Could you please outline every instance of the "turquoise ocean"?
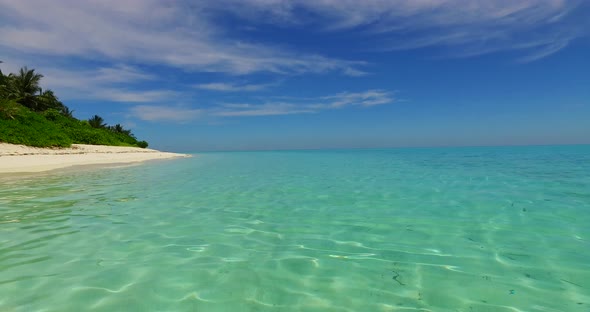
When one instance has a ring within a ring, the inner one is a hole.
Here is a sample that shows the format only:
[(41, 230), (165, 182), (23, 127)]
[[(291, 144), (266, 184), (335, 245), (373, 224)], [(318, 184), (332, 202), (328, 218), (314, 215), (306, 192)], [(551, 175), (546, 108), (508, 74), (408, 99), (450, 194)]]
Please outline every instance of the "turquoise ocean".
[(237, 152), (197, 153), (192, 158), (150, 162), (135, 166), (78, 168), (28, 176), (0, 175), (0, 311), (397, 311), (590, 311), (590, 146), (542, 146), (536, 147), (505, 147)]

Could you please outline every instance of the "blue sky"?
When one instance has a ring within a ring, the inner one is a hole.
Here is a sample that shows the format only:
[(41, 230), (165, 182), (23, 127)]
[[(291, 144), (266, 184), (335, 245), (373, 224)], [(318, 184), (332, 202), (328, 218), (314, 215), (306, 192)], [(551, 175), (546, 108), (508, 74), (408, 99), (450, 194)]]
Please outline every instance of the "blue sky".
[(184, 151), (264, 149), (541, 144), (590, 144), (590, 6), (583, 1), (541, 0), (508, 1), (428, 0), (403, 1), (391, 0), (233, 0), (199, 1), (114, 0), (88, 1), (0, 0), (0, 59), (3, 72), (11, 72), (26, 64), (44, 75), (43, 86), (52, 89), (82, 120), (99, 113), (110, 124), (121, 123), (156, 148)]

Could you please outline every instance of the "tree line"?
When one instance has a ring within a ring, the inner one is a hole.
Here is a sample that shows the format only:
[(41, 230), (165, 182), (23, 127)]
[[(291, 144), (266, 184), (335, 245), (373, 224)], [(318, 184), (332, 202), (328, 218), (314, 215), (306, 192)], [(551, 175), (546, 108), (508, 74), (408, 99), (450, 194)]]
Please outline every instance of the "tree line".
[[(32, 69), (23, 66), (17, 73), (12, 73), (5, 75), (0, 69), (0, 119), (15, 119), (22, 106), (31, 111), (45, 116), (49, 120), (56, 120), (56, 113), (68, 119), (77, 120), (73, 115), (73, 110), (71, 110), (62, 102), (59, 99), (51, 89), (44, 89), (39, 85), (43, 76)], [(147, 147), (147, 142), (143, 141), (138, 141), (129, 129), (125, 129), (120, 123), (112, 126), (106, 124), (103, 118), (95, 114), (94, 116), (82, 122), (96, 129), (106, 130), (119, 135), (120, 141), (127, 145), (135, 145), (141, 147)], [(111, 142), (114, 140), (97, 140), (101, 142)], [(66, 123), (76, 127), (80, 126), (75, 123)], [(91, 139), (85, 139), (83, 143), (91, 142)]]

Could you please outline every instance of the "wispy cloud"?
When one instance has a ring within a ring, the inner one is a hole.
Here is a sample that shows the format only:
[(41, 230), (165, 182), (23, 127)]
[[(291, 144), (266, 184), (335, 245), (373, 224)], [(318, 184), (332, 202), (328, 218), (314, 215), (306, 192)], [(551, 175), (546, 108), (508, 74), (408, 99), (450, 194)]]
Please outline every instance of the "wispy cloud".
[(205, 90), (225, 92), (243, 92), (258, 91), (266, 89), (276, 84), (243, 84), (221, 83), (208, 83), (206, 84), (200, 84), (195, 86), (196, 88)]
[(543, 46), (531, 53), (517, 60), (522, 63), (527, 63), (532, 62), (553, 54), (557, 52), (566, 47), (569, 43), (570, 39), (563, 39), (559, 40), (554, 41), (556, 42), (549, 43)]
[(91, 97), (97, 99), (101, 99), (108, 100), (114, 102), (136, 103), (139, 102), (143, 103), (152, 102), (160, 102), (164, 100), (170, 100), (180, 95), (180, 93), (176, 91), (168, 90), (149, 90), (145, 91), (139, 90), (113, 89), (100, 89), (100, 91), (91, 93)]
[[(549, 56), (567, 47), (572, 41), (590, 34), (590, 22), (585, 16), (589, 7), (583, 0), (496, 0), (482, 1), (460, 0), (363, 0), (218, 0), (214, 1), (108, 0), (77, 1), (73, 0), (30, 0), (26, 1), (0, 0), (0, 53), (5, 71), (17, 70), (15, 64), (32, 66), (45, 75), (43, 86), (54, 89), (63, 99), (83, 99), (154, 104), (133, 106), (133, 115), (145, 120), (185, 121), (201, 116), (238, 117), (315, 113), (352, 106), (363, 107), (392, 103), (395, 99), (393, 93), (381, 90), (338, 94), (314, 98), (222, 104), (204, 110), (171, 105), (160, 107), (154, 103), (175, 103), (182, 98), (189, 98), (195, 90), (189, 82), (173, 91), (161, 86), (166, 78), (145, 69), (154, 66), (161, 70), (157, 73), (209, 75), (213, 72), (220, 73), (230, 81), (241, 81), (236, 76), (262, 73), (269, 76), (334, 73), (347, 76), (368, 76), (369, 62), (315, 53), (310, 45), (301, 50), (279, 36), (273, 39), (276, 45), (257, 39), (257, 26), (275, 26), (278, 32), (288, 27), (321, 32), (321, 36), (342, 38), (341, 34), (346, 32), (346, 42), (351, 51), (368, 50), (393, 51), (434, 47), (452, 57), (466, 57), (505, 51), (521, 52), (520, 62), (532, 62)], [(229, 93), (263, 91), (275, 84), (232, 83), (213, 82), (193, 86), (198, 89)], [(232, 13), (240, 27), (253, 29), (244, 37), (218, 20)]]
[(333, 95), (314, 98), (293, 98), (292, 101), (283, 101), (269, 102), (257, 104), (234, 103), (230, 104), (224, 104), (210, 111), (212, 115), (229, 117), (240, 116), (259, 116), (316, 113), (327, 110), (342, 109), (342, 108), (355, 106), (360, 107), (367, 107), (393, 103), (395, 99), (392, 92), (381, 90), (367, 90), (369, 91), (355, 93), (351, 92), (345, 92)]
[(231, 117), (241, 116), (245, 117), (252, 116), (285, 115), (302, 114), (317, 113), (328, 110), (341, 109), (347, 107), (368, 107), (378, 105), (389, 104), (395, 102), (392, 92), (381, 90), (369, 90), (364, 92), (344, 92), (333, 95), (325, 96), (314, 98), (293, 98), (289, 101), (283, 101), (269, 102), (258, 104), (225, 104), (218, 108), (211, 110), (209, 113), (216, 116)]
[(260, 116), (283, 115), (314, 113), (318, 110), (305, 105), (300, 105), (291, 103), (277, 102), (271, 102), (273, 103), (255, 104), (228, 104), (222, 105), (222, 108), (213, 110), (211, 114), (216, 116), (229, 117), (245, 117)]
[(50, 67), (41, 65), (43, 69), (42, 72), (45, 77), (46, 82), (55, 86), (73, 88), (79, 88), (85, 86), (91, 87), (97, 85), (107, 85), (121, 83), (130, 83), (148, 80), (152, 80), (156, 78), (155, 76), (142, 72), (129, 66), (116, 65), (109, 67), (100, 67), (93, 69), (58, 69), (54, 67)]
[(300, 53), (277, 47), (250, 42), (229, 40), (225, 31), (207, 18), (206, 9), (212, 3), (202, 2), (191, 4), (184, 1), (172, 2), (152, 0), (138, 1), (77, 1), (65, 0), (48, 2), (43, 0), (0, 2), (0, 18), (3, 22), (0, 28), (0, 47), (6, 50), (42, 55), (78, 57), (82, 59), (153, 62), (186, 70), (222, 72), (237, 75), (264, 71), (283, 74), (338, 72), (345, 74), (356, 74), (363, 62), (343, 60), (314, 54)]
[(138, 81), (153, 80), (158, 79), (155, 75), (143, 72), (138, 69), (125, 65), (117, 65), (110, 67), (102, 67), (98, 68), (93, 72), (87, 72), (95, 81), (107, 83), (116, 83), (123, 82), (125, 83)]
[(348, 106), (373, 106), (392, 103), (394, 100), (393, 93), (388, 91), (380, 90), (368, 90), (368, 91), (359, 93), (355, 93), (345, 92), (330, 96), (325, 96), (321, 98), (329, 103), (327, 107), (334, 108), (338, 108)]
[[(343, 59), (301, 50), (279, 39), (276, 46), (256, 40), (256, 31), (251, 31), (248, 40), (236, 40), (234, 30), (219, 22), (219, 18), (233, 13), (242, 28), (272, 25), (319, 31), (326, 36), (345, 31), (354, 31), (355, 36), (349, 40), (351, 51), (364, 49), (386, 51), (417, 49), (436, 46), (450, 57), (466, 57), (504, 51), (522, 52), (519, 62), (532, 62), (549, 56), (565, 48), (577, 38), (590, 35), (590, 22), (585, 16), (590, 6), (581, 0), (529, 0), (515, 1), (425, 0), (413, 1), (391, 0), (248, 0), (184, 1), (134, 0), (127, 1), (103, 0), (76, 1), (72, 0), (31, 0), (27, 1), (0, 1), (0, 54), (5, 62), (3, 69), (14, 67), (7, 58), (11, 56), (39, 69), (48, 78), (43, 81), (65, 98), (96, 98), (115, 101), (156, 102), (175, 93), (170, 90), (137, 90), (134, 83), (160, 81), (162, 77), (140, 70), (135, 65), (152, 64), (186, 72), (219, 72), (231, 77), (263, 72), (279, 75), (335, 73), (348, 76), (363, 76), (368, 74), (366, 61)], [(272, 85), (257, 84), (209, 83), (196, 86), (201, 89), (223, 92), (252, 92), (262, 90)], [(354, 38), (360, 37), (371, 44), (362, 46)]]
[(393, 103), (396, 101), (393, 92), (382, 90), (370, 90), (363, 92), (344, 92), (332, 95), (326, 96), (306, 98), (291, 98), (288, 100), (264, 102), (260, 103), (221, 103), (208, 108), (196, 109), (179, 106), (145, 105), (141, 105), (135, 106), (130, 109), (131, 116), (145, 121), (185, 122), (199, 118), (212, 117), (245, 117), (268, 116), (303, 114), (319, 113), (325, 111), (341, 109), (348, 107), (368, 107)]
[(109, 67), (101, 67), (94, 69), (58, 69), (51, 67), (42, 66), (43, 70), (41, 72), (45, 77), (42, 84), (48, 88), (60, 90), (59, 95), (65, 99), (104, 100), (115, 102), (158, 102), (179, 96), (179, 92), (172, 90), (164, 90), (158, 89), (148, 90), (133, 88), (134, 85), (146, 81), (152, 81), (158, 79), (154, 75), (143, 72), (133, 67), (120, 65)]
[[(199, 2), (146, 0), (117, 1), (29, 0), (29, 1), (0, 1), (0, 53), (22, 55), (31, 59), (49, 57), (71, 57), (87, 60), (119, 63), (142, 62), (159, 64), (189, 71), (220, 72), (232, 75), (242, 75), (260, 72), (280, 74), (324, 73), (333, 72), (349, 76), (362, 76), (367, 74), (365, 61), (349, 60), (306, 52), (300, 52), (294, 47), (270, 45), (252, 40), (234, 40), (231, 30), (216, 22), (218, 15), (233, 14), (243, 21), (241, 27), (257, 27), (263, 19), (265, 24), (320, 29), (326, 33), (353, 30), (364, 34), (376, 49), (383, 51), (404, 50), (435, 46), (444, 48), (450, 56), (463, 57), (513, 50), (522, 52), (521, 62), (530, 62), (549, 56), (568, 46), (575, 39), (590, 34), (590, 23), (587, 18), (581, 18), (579, 11), (588, 13), (588, 6), (583, 0), (524, 0), (518, 1), (422, 0), (416, 1), (394, 0), (366, 0), (361, 2), (352, 0), (223, 0)], [(249, 91), (256, 87), (209, 84), (210, 90), (227, 91)], [(103, 79), (122, 82), (126, 77), (102, 72)], [(366, 49), (355, 42), (351, 42), (351, 49)], [(130, 79), (143, 79), (136, 75), (130, 70)], [(311, 12), (314, 18), (300, 12)], [(125, 65), (120, 65), (119, 71), (125, 70)]]
[[(550, 55), (566, 47), (573, 39), (590, 35), (590, 21), (585, 17), (590, 11), (587, 4), (580, 0), (525, 0), (517, 1), (495, 0), (484, 1), (456, 0), (424, 0), (416, 1), (394, 0), (366, 0), (361, 2), (352, 0), (222, 0), (214, 2), (219, 11), (232, 11), (237, 17), (254, 22), (263, 18), (270, 22), (284, 26), (301, 27), (310, 25), (328, 32), (348, 31), (353, 30), (363, 32), (374, 41), (379, 50), (384, 51), (414, 49), (435, 46), (447, 49), (450, 56), (461, 57), (478, 55), (501, 51), (518, 50), (525, 54), (523, 61), (533, 61)], [(319, 19), (309, 19), (309, 15), (300, 12), (312, 12)]]
[(178, 106), (145, 105), (139, 105), (131, 108), (130, 111), (132, 116), (141, 120), (148, 121), (182, 122), (186, 122), (194, 119), (200, 116), (203, 112), (202, 110)]

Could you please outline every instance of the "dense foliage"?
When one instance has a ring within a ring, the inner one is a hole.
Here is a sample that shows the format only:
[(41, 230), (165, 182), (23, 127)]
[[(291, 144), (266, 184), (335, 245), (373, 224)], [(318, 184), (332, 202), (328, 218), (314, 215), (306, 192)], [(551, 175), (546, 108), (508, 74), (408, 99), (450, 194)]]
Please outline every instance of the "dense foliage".
[(73, 143), (84, 144), (136, 146), (144, 148), (148, 146), (147, 142), (137, 140), (131, 131), (118, 124), (110, 126), (105, 123), (102, 117), (96, 115), (89, 119), (84, 121), (74, 118), (71, 110), (60, 101), (51, 90), (42, 90), (39, 84), (43, 76), (35, 72), (35, 70), (24, 67), (16, 74), (4, 75), (0, 70), (0, 142), (41, 147), (67, 147)]

